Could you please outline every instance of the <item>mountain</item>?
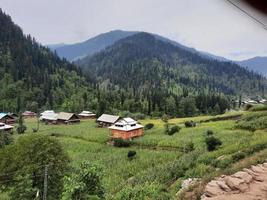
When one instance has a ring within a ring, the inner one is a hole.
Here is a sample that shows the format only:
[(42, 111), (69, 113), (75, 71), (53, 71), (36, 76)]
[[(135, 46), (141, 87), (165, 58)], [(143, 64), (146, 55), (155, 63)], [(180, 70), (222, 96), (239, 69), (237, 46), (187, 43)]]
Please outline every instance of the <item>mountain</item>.
[(40, 108), (44, 107), (48, 109), (52, 108), (56, 109), (63, 108), (67, 110), (74, 110), (74, 102), (80, 99), (82, 94), (87, 91), (87, 86), (88, 84), (82, 76), (80, 70), (74, 65), (65, 60), (61, 59), (47, 48), (39, 44), (29, 35), (24, 35), (20, 27), (14, 24), (9, 16), (7, 15), (0, 9), (0, 94), (0, 107), (1, 111), (10, 112), (18, 112), (27, 109), (37, 112)]
[(248, 68), (248, 69), (259, 73), (262, 74), (266, 77), (267, 77), (267, 57), (255, 57), (253, 58), (241, 61), (237, 61), (235, 62), (242, 66)]
[(208, 92), (230, 94), (228, 95), (247, 94), (251, 95), (262, 94), (266, 89), (266, 79), (257, 74), (251, 72), (231, 62), (223, 62), (211, 59), (204, 58), (198, 54), (163, 40), (152, 34), (141, 32), (120, 40), (98, 53), (80, 60), (77, 64), (94, 80), (106, 86), (110, 87), (114, 86), (126, 89), (132, 89), (137, 93), (147, 92), (152, 90), (159, 91), (160, 89), (165, 90), (181, 95), (182, 91), (187, 90), (193, 94), (204, 90)]
[(137, 32), (123, 31), (119, 30), (115, 30), (107, 33), (104, 33), (80, 43), (73, 44), (60, 46), (54, 45), (48, 45), (51, 49), (56, 51), (58, 55), (62, 58), (65, 58), (70, 61), (74, 61), (78, 59), (82, 58), (86, 56), (91, 55), (101, 50), (119, 40), (128, 36), (135, 34)]
[[(75, 61), (94, 54), (102, 50), (111, 45), (112, 45), (119, 40), (141, 32), (135, 31), (129, 31), (116, 30), (100, 34), (95, 37), (83, 42), (68, 45), (63, 43), (59, 44), (55, 44), (47, 45), (51, 50), (56, 51), (58, 55), (62, 58), (65, 58), (70, 61)], [(150, 33), (150, 34), (155, 36), (158, 39), (164, 42), (167, 42), (173, 45), (181, 48), (185, 50), (189, 51), (193, 53), (196, 53), (205, 58), (218, 60), (221, 61), (228, 61), (225, 58), (213, 55), (205, 52), (199, 51), (191, 47), (188, 47), (177, 42), (164, 37), (159, 35)]]

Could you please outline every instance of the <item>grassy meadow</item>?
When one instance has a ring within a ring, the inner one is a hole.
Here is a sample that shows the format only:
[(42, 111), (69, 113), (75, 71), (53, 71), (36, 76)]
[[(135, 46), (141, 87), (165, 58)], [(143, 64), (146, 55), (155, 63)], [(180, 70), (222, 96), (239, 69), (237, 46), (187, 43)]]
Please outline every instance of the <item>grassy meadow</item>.
[[(144, 136), (133, 140), (130, 147), (124, 148), (115, 147), (108, 144), (109, 139), (109, 132), (107, 128), (98, 128), (94, 120), (83, 120), (80, 124), (70, 125), (46, 125), (40, 122), (39, 133), (32, 133), (32, 129), (37, 127), (37, 119), (26, 119), (25, 122), (27, 129), (26, 134), (47, 134), (58, 139), (71, 158), (71, 167), (76, 168), (84, 161), (88, 161), (96, 163), (100, 165), (103, 171), (103, 182), (105, 189), (107, 199), (122, 199), (126, 187), (134, 188), (141, 185), (145, 188), (150, 184), (158, 184), (160, 187), (156, 189), (158, 194), (165, 194), (164, 198), (159, 195), (159, 199), (169, 199), (178, 198), (176, 194), (179, 190), (181, 186), (181, 181), (190, 177), (195, 178), (202, 178), (215, 176), (228, 170), (233, 166), (237, 166), (239, 162), (260, 152), (267, 148), (266, 120), (267, 111), (256, 111), (250, 112), (246, 111), (238, 112), (231, 112), (218, 116), (201, 116), (189, 118), (179, 118), (169, 120), (170, 125), (177, 125), (183, 128), (179, 132), (171, 136), (164, 133), (164, 122), (160, 119), (150, 119), (140, 120), (141, 124), (153, 123), (154, 127), (150, 130), (146, 130)], [(205, 140), (207, 130), (213, 130), (214, 136), (222, 141), (222, 145), (216, 150), (211, 152), (207, 151)], [(184, 127), (184, 122), (190, 120), (197, 123), (196, 127), (188, 128)], [(127, 156), (128, 150), (133, 150), (137, 152), (137, 156), (130, 160)], [(189, 152), (184, 150), (189, 143), (193, 143), (194, 148)], [(24, 136), (15, 134), (15, 138)], [(262, 157), (267, 154), (267, 151)]]

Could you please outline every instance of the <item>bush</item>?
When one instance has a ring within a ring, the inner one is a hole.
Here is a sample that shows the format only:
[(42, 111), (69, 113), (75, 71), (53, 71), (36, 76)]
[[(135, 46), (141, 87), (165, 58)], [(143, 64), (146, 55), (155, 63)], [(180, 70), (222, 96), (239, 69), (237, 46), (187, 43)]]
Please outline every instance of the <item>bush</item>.
[(176, 126), (171, 127), (168, 132), (167, 134), (169, 135), (173, 135), (181, 130), (181, 127), (180, 127), (176, 125)]
[(207, 130), (206, 135), (209, 136), (213, 135), (215, 133), (211, 130)]
[(188, 153), (194, 150), (195, 148), (194, 149), (194, 144), (191, 140), (190, 142), (185, 143), (182, 150), (184, 153)]
[(251, 110), (250, 109), (254, 106), (250, 104), (246, 104), (244, 108), (245, 111)]
[(17, 133), (19, 134), (23, 134), (27, 129), (27, 127), (25, 125), (21, 125), (17, 127)]
[(113, 142), (114, 142), (114, 146), (119, 147), (129, 147), (131, 143), (129, 142), (131, 141), (125, 140), (118, 138), (119, 139), (114, 139)]
[(0, 130), (0, 148), (2, 148), (7, 145), (8, 145), (13, 142), (13, 139), (10, 133), (5, 132), (1, 132)]
[(136, 151), (135, 151), (130, 150), (130, 152), (129, 150), (127, 156), (129, 159), (133, 159), (136, 155)]
[(232, 155), (233, 162), (234, 160), (235, 162), (245, 158), (246, 156), (247, 155), (243, 152), (238, 152)]
[(183, 124), (185, 124), (185, 127), (195, 127), (196, 125), (197, 124), (193, 121), (187, 121)]
[(151, 129), (155, 126), (154, 125), (153, 123), (149, 123), (145, 125), (144, 129), (147, 130)]
[(207, 150), (209, 151), (213, 151), (217, 149), (218, 147), (218, 146), (222, 145), (221, 139), (220, 141), (219, 139), (214, 137), (215, 136), (208, 136), (210, 137), (206, 137), (205, 141), (207, 146)]
[(229, 166), (229, 165), (233, 163), (233, 159), (231, 157), (227, 157), (223, 159), (217, 159), (212, 162), (212, 166), (216, 168), (224, 169)]

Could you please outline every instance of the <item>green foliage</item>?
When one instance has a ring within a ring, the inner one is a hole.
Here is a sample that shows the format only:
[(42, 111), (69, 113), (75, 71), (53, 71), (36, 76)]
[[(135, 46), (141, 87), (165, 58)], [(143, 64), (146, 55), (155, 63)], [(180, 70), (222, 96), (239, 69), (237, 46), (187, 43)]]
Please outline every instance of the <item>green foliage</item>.
[(131, 143), (129, 140), (119, 139), (121, 138), (117, 138), (113, 140), (113, 145), (117, 147), (128, 147), (132, 144)]
[(187, 121), (183, 124), (185, 124), (185, 127), (195, 127), (196, 125), (197, 124), (193, 121)]
[(24, 124), (24, 120), (22, 116), (23, 115), (20, 115), (18, 121), (17, 133), (19, 134), (23, 134), (27, 129), (27, 128)]
[(213, 136), (209, 136), (205, 138), (205, 141), (207, 146), (207, 150), (209, 151), (213, 151), (217, 149), (218, 147), (222, 145), (221, 139), (220, 141), (218, 138), (217, 138)]
[(153, 123), (149, 123), (145, 125), (144, 128), (146, 130), (152, 129), (154, 126), (154, 124)]
[(232, 157), (233, 161), (237, 162), (238, 161), (245, 158), (246, 157), (246, 153), (240, 151), (235, 153), (232, 155)]
[(118, 200), (145, 200), (149, 199), (158, 200), (166, 200), (170, 199), (170, 195), (168, 194), (166, 189), (161, 185), (159, 183), (153, 182), (151, 183), (146, 183), (143, 185), (137, 185), (133, 186), (131, 185), (127, 185), (116, 195), (115, 199)]
[(0, 131), (0, 148), (2, 148), (7, 145), (11, 144), (13, 141), (12, 135), (10, 133), (2, 131)]
[(215, 133), (211, 130), (207, 130), (206, 133), (207, 136), (210, 136), (214, 134)]
[(103, 199), (104, 195), (104, 189), (102, 185), (102, 170), (98, 165), (87, 162), (83, 162), (80, 167), (78, 172), (74, 173), (72, 173), (70, 177), (65, 177), (65, 186), (63, 195), (63, 199), (70, 200), (77, 200), (98, 199)]
[(235, 127), (238, 128), (247, 130), (254, 131), (267, 128), (267, 112), (263, 111), (261, 112), (254, 112), (246, 115), (242, 117), (242, 119), (238, 121)]
[(172, 126), (168, 132), (168, 135), (172, 135), (180, 131), (181, 129), (182, 128), (176, 125), (174, 126)]
[(38, 190), (42, 196), (43, 186), (43, 177), (45, 165), (48, 165), (49, 172), (48, 185), (48, 199), (59, 199), (63, 188), (63, 179), (67, 165), (69, 161), (68, 157), (63, 150), (62, 147), (56, 139), (49, 138), (48, 136), (38, 135), (21, 136), (15, 143), (7, 146), (0, 153), (0, 181), (11, 180), (11, 182), (4, 182), (5, 189), (9, 192), (11, 199), (33, 199), (35, 196)]
[(185, 142), (183, 145), (182, 150), (184, 153), (188, 153), (194, 151), (195, 150), (194, 143), (191, 141), (187, 141), (189, 142)]

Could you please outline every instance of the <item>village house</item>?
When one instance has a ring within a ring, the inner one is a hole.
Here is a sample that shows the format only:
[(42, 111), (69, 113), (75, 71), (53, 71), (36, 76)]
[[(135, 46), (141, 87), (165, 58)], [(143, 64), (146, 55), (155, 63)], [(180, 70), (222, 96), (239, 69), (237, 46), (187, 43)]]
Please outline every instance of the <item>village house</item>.
[(127, 140), (138, 137), (142, 136), (144, 133), (144, 127), (141, 125), (137, 123), (138, 122), (131, 118), (124, 118), (120, 120), (113, 125), (109, 127), (110, 133), (111, 138), (116, 139), (118, 138)]
[(9, 113), (0, 113), (0, 123), (10, 124), (14, 124), (16, 120), (13, 116), (8, 114)]
[(22, 116), (25, 118), (32, 118), (37, 116), (36, 113), (35, 113), (31, 111), (26, 111), (22, 113)]
[(97, 121), (99, 125), (99, 127), (106, 127), (110, 126), (114, 124), (118, 121), (120, 117), (118, 116), (106, 114), (102, 114), (97, 120)]
[(89, 111), (83, 111), (79, 114), (78, 115), (80, 119), (94, 119), (96, 116), (97, 115)]
[(8, 125), (4, 123), (0, 123), (0, 132), (7, 132), (12, 133), (14, 127), (10, 125)]
[(79, 117), (77, 117), (79, 116), (73, 113), (61, 112), (59, 114), (58, 112), (57, 119), (57, 123), (62, 124), (68, 124), (79, 123), (80, 121)]
[(56, 124), (57, 122), (57, 115), (59, 115), (52, 110), (47, 110), (43, 112), (40, 114), (40, 121), (51, 124)]

